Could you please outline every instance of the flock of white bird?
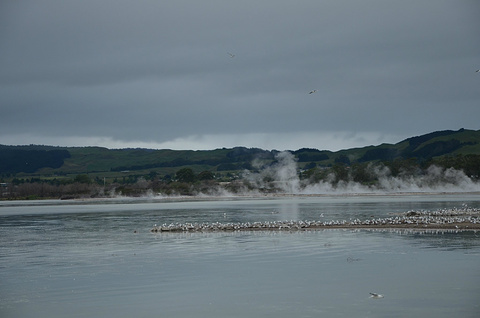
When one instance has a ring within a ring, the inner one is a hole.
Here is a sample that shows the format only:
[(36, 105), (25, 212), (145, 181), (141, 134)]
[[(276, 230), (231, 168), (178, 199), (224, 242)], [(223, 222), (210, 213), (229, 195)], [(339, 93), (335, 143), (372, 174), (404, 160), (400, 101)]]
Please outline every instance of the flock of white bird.
[(480, 209), (465, 206), (461, 208), (445, 209), (434, 211), (409, 211), (401, 215), (384, 218), (374, 218), (362, 220), (358, 218), (347, 220), (313, 221), (276, 221), (254, 222), (242, 222), (236, 223), (232, 222), (194, 223), (176, 223), (156, 225), (151, 229), (151, 232), (199, 232), (224, 231), (259, 230), (303, 230), (333, 227), (356, 227), (360, 228), (365, 227), (403, 227), (426, 228), (444, 227), (458, 229), (475, 229), (480, 227)]

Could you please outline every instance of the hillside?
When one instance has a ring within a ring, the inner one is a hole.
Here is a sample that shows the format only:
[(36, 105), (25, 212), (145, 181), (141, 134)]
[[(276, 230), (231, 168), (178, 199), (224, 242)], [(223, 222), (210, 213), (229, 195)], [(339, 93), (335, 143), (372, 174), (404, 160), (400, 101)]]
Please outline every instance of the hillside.
[[(256, 148), (235, 147), (203, 151), (182, 150), (124, 149), (110, 149), (98, 147), (59, 147), (34, 145), (26, 146), (8, 146), (0, 145), (0, 174), (1, 178), (22, 177), (70, 177), (80, 174), (88, 174), (94, 177), (110, 178), (129, 175), (154, 173), (158, 175), (172, 175), (181, 168), (189, 167), (196, 173), (203, 171), (210, 171), (216, 173), (232, 173), (245, 170), (253, 170), (257, 167), (274, 162), (277, 151), (269, 151)], [(461, 129), (457, 131), (445, 130), (409, 138), (394, 144), (384, 144), (344, 150), (334, 152), (308, 148), (304, 148), (290, 152), (295, 156), (299, 168), (326, 167), (338, 164), (352, 165), (350, 164), (413, 158), (420, 163), (434, 159), (454, 157), (458, 155), (480, 155), (480, 131)]]

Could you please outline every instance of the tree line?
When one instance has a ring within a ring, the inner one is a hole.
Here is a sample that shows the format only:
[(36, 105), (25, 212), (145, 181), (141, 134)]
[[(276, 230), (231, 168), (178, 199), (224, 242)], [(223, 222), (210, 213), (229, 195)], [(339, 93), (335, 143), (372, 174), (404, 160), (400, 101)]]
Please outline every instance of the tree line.
[[(241, 174), (221, 174), (217, 172), (207, 171), (196, 173), (189, 167), (180, 168), (174, 175), (159, 175), (155, 170), (147, 174), (130, 175), (108, 181), (98, 177), (92, 178), (87, 174), (80, 174), (71, 179), (15, 178), (8, 183), (2, 181), (2, 199), (82, 198), (87, 197), (107, 197), (115, 195), (134, 196), (141, 196), (150, 194), (177, 195), (213, 194), (222, 189), (232, 193), (254, 189), (247, 180), (242, 178)], [(427, 173), (429, 168), (433, 165), (445, 169), (452, 168), (462, 172), (473, 181), (478, 181), (480, 177), (480, 155), (456, 155), (458, 156), (435, 158), (428, 161), (419, 162), (417, 158), (403, 159), (398, 159), (391, 161), (381, 161), (374, 163), (348, 163), (344, 160), (338, 160), (330, 167), (318, 167), (313, 161), (309, 168), (298, 172), (298, 177), (303, 185), (313, 184), (321, 182), (329, 183), (333, 186), (341, 182), (348, 182), (352, 181), (362, 185), (375, 186), (385, 174), (392, 177), (420, 176)], [(273, 192), (277, 190), (274, 186), (255, 190), (267, 192)], [(265, 175), (265, 181), (271, 182), (276, 181)]]

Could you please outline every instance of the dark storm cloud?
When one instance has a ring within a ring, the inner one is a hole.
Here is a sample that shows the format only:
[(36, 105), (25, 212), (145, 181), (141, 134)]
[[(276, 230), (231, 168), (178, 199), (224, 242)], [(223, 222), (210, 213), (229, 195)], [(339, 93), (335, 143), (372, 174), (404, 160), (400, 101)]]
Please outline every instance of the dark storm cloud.
[[(0, 4), (0, 98), (1, 108), (0, 127), (1, 143), (97, 143), (104, 146), (143, 145), (177, 148), (204, 148), (240, 145), (282, 149), (299, 147), (334, 148), (389, 141), (435, 130), (464, 128), (478, 129), (480, 75), (474, 71), (480, 67), (479, 5), (471, 1), (403, 1), (200, 1), (17, 1)], [(311, 89), (318, 89), (317, 93), (309, 95)]]

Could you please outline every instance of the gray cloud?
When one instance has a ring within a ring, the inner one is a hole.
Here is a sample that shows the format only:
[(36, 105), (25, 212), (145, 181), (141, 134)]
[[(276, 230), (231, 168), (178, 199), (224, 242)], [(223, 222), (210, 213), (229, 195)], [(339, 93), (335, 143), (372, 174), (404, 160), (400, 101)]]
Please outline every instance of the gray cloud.
[[(480, 67), (479, 4), (473, 1), (437, 1), (433, 7), (429, 1), (268, 1), (102, 1), (25, 1), (0, 4), (0, 143), (84, 145), (89, 142), (112, 147), (143, 145), (159, 147), (203, 149), (236, 145), (283, 149), (310, 147), (332, 149), (382, 142), (396, 142), (403, 138), (435, 130), (467, 128), (479, 130), (480, 104), (480, 75), (474, 71)], [(316, 94), (307, 94), (312, 89), (318, 89)], [(232, 59), (226, 52), (235, 53)]]

